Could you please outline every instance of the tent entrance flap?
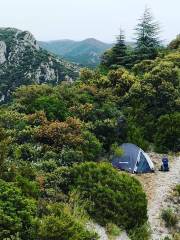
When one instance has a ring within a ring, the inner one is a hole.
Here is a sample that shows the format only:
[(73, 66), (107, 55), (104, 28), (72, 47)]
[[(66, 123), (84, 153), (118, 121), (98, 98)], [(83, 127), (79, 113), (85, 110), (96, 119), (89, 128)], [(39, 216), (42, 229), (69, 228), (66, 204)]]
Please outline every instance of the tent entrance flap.
[(137, 162), (136, 171), (134, 172), (139, 173), (144, 173), (151, 172), (151, 169), (147, 160), (142, 152), (141, 151), (139, 162)]

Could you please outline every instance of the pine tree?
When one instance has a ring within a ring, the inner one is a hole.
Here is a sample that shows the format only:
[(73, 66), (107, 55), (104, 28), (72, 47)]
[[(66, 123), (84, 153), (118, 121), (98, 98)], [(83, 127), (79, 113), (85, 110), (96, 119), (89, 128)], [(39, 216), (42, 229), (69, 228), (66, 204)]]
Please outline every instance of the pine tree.
[(123, 65), (121, 66), (125, 65), (125, 59), (127, 55), (127, 47), (125, 41), (125, 36), (123, 31), (121, 30), (120, 29), (120, 33), (118, 37), (117, 36), (117, 41), (115, 45), (112, 50), (112, 58), (113, 64), (118, 65)]
[(101, 64), (109, 68), (109, 67), (116, 66), (125, 66), (126, 64), (127, 51), (127, 47), (125, 41), (125, 36), (123, 31), (121, 30), (120, 29), (120, 33), (117, 37), (117, 41), (114, 47), (111, 49), (105, 52), (103, 56), (102, 55), (102, 60)]
[(138, 60), (150, 59), (154, 59), (157, 55), (158, 51), (159, 46), (160, 48), (159, 33), (159, 27), (158, 23), (154, 21), (151, 11), (149, 8), (146, 8), (142, 17), (140, 18), (136, 28), (135, 27), (136, 33), (136, 47), (135, 52)]

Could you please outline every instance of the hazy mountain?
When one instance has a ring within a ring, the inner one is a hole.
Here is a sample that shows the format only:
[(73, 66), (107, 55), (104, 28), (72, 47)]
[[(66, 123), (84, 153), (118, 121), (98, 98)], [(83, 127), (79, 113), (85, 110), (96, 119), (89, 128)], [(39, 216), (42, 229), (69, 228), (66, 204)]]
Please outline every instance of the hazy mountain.
[(26, 31), (22, 31), (17, 29), (11, 28), (0, 28), (0, 102), (8, 96), (10, 91), (23, 84), (41, 83), (45, 83), (49, 82), (53, 83), (57, 83), (65, 79), (74, 78), (78, 75), (78, 67), (75, 65), (67, 62), (55, 56), (40, 48), (37, 42), (31, 33)]
[(62, 57), (67, 60), (86, 66), (94, 67), (98, 65), (100, 61), (100, 56), (101, 56), (103, 52), (112, 47), (112, 44), (108, 44), (100, 41), (93, 38), (89, 38), (82, 41), (65, 40), (61, 40), (45, 42), (39, 42), (39, 45), (43, 48), (49, 51)]

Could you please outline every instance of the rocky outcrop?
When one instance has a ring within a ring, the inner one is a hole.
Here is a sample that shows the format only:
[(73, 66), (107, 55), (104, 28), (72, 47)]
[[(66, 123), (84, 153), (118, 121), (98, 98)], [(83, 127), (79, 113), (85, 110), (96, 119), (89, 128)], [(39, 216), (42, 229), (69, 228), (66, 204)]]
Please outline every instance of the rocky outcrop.
[(26, 46), (26, 44), (29, 45), (30, 44), (32, 46), (37, 50), (41, 49), (40, 48), (39, 45), (38, 45), (36, 40), (32, 34), (30, 32), (26, 31), (22, 34), (24, 34), (24, 42)]
[(4, 41), (0, 41), (0, 64), (3, 64), (6, 60), (6, 45)]
[(63, 60), (63, 59), (57, 57), (40, 48), (35, 38), (30, 32), (26, 31), (22, 31), (17, 29), (11, 28), (0, 28), (0, 96), (5, 96), (0, 99), (2, 101), (7, 99), (7, 92), (8, 94), (16, 88), (24, 84), (31, 84), (35, 83), (39, 84), (44, 83), (48, 83), (57, 84), (62, 81), (68, 79), (74, 80), (78, 75), (79, 69), (78, 65), (72, 64)]

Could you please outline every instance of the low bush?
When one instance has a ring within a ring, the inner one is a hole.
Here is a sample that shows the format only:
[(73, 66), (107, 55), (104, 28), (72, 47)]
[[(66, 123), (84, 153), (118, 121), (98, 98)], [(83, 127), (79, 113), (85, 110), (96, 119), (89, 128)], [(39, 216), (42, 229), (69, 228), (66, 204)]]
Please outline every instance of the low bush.
[(106, 227), (106, 230), (108, 235), (110, 239), (113, 239), (120, 235), (120, 234), (122, 230), (116, 225), (112, 223), (108, 223)]
[(129, 234), (131, 240), (149, 240), (151, 236), (151, 233), (149, 225), (145, 224), (143, 225), (135, 228), (130, 231)]
[(169, 209), (164, 209), (162, 212), (161, 216), (163, 220), (164, 220), (167, 227), (175, 227), (178, 221), (178, 217), (177, 216), (173, 211), (172, 209), (168, 208)]
[(179, 233), (175, 233), (173, 236), (173, 240), (180, 240), (180, 233), (178, 232)]
[(69, 183), (69, 190), (77, 189), (77, 191), (81, 193), (82, 200), (83, 199), (90, 201), (86, 208), (91, 217), (95, 219), (99, 224), (105, 225), (110, 222), (114, 223), (118, 226), (130, 229), (137, 225), (141, 225), (145, 223), (147, 219), (147, 201), (146, 196), (138, 180), (124, 173), (120, 173), (116, 170), (108, 163), (99, 163), (87, 162), (75, 166), (71, 168), (69, 176), (71, 180)]
[(10, 183), (6, 183), (5, 181), (1, 180), (0, 181), (0, 239), (8, 238), (11, 236), (15, 236), (18, 232), (19, 234), (20, 239), (24, 240), (28, 239), (30, 240), (34, 239), (35, 222), (37, 210), (36, 205), (36, 201), (31, 198), (24, 197), (20, 188), (14, 186), (14, 184)]
[(174, 234), (173, 235), (173, 240), (180, 240), (180, 233), (179, 232)]
[(38, 199), (38, 198), (40, 194), (40, 190), (37, 182), (35, 181), (30, 181), (30, 180), (26, 178), (21, 176), (17, 176), (16, 179), (16, 184), (21, 190), (23, 194), (24, 195), (28, 197), (32, 197), (33, 198)]
[(43, 217), (40, 221), (39, 227), (38, 234), (40, 240), (60, 240), (58, 239), (65, 240), (94, 240), (98, 239), (97, 233), (93, 233), (87, 230), (85, 226), (79, 221), (78, 220), (77, 216), (72, 215), (66, 210), (62, 204), (54, 204), (48, 206), (47, 211), (48, 215)]
[(175, 191), (178, 196), (180, 196), (180, 184), (178, 184), (177, 186), (176, 184)]

